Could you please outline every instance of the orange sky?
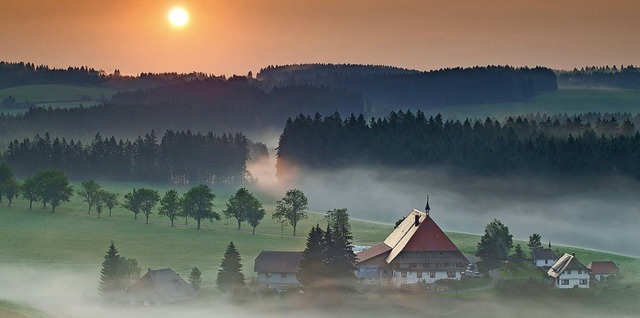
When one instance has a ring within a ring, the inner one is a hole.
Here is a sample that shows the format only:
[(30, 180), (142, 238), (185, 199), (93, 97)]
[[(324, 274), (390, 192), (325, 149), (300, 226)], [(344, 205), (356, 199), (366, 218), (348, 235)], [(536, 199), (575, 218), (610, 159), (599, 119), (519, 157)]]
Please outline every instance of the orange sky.
[[(6, 1), (0, 5), (0, 61), (26, 61), (58, 67), (87, 65), (111, 73), (116, 67), (126, 74), (172, 71), (184, 72), (199, 71), (216, 74), (245, 74), (271, 64), (286, 64), (311, 62), (381, 64), (426, 70), (446, 67), (500, 64), (536, 66), (541, 65), (564, 69), (589, 65), (640, 64), (640, 1), (636, 0), (397, 0), (195, 0), (176, 1), (156, 0), (29, 0)], [(167, 10), (176, 5), (181, 5), (191, 13), (189, 24), (181, 29), (172, 28), (167, 21)]]

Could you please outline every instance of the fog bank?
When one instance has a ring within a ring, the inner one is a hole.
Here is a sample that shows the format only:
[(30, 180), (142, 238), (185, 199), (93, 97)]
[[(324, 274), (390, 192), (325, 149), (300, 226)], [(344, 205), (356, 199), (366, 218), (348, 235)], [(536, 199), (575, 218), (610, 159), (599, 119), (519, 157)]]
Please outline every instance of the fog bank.
[[(640, 256), (640, 243), (633, 239), (637, 234), (637, 226), (640, 222), (640, 182), (620, 177), (569, 180), (526, 176), (474, 177), (442, 169), (414, 170), (403, 170), (383, 168), (357, 168), (330, 172), (298, 171), (296, 181), (287, 185), (265, 182), (265, 188), (281, 198), (287, 188), (298, 187), (309, 197), (310, 208), (317, 211), (325, 211), (337, 208), (347, 208), (353, 218), (392, 224), (415, 208), (424, 210), (426, 193), (430, 198), (431, 215), (444, 230), (471, 233), (483, 233), (485, 225), (495, 218), (508, 225), (515, 238), (526, 240), (533, 233), (542, 234), (543, 243), (559, 244), (613, 252), (627, 255)], [(269, 170), (263, 165), (261, 174)]]

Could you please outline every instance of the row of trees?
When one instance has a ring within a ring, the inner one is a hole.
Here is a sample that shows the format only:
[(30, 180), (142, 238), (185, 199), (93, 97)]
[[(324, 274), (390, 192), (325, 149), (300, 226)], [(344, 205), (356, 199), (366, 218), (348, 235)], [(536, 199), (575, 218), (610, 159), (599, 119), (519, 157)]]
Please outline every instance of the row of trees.
[(562, 71), (558, 72), (558, 84), (567, 87), (604, 87), (611, 88), (634, 89), (640, 88), (640, 68), (632, 65), (618, 67), (615, 65), (612, 67), (607, 66), (601, 67), (597, 67), (593, 66), (569, 71)]
[(266, 146), (253, 144), (241, 133), (217, 136), (212, 133), (203, 134), (186, 131), (176, 132), (168, 130), (159, 141), (153, 131), (133, 141), (103, 137), (98, 133), (91, 143), (84, 144), (80, 141), (53, 138), (47, 133), (43, 136), (36, 135), (33, 139), (15, 140), (10, 143), (5, 154), (5, 159), (19, 175), (26, 175), (42, 169), (59, 169), (73, 178), (95, 178), (125, 181), (156, 182), (175, 184), (242, 184), (247, 176), (246, 166), (250, 156), (250, 147), (266, 152)]
[[(625, 134), (620, 133), (614, 136), (599, 135), (591, 128), (575, 135), (570, 133), (567, 137), (550, 134), (545, 123), (532, 124), (525, 119), (508, 120), (504, 123), (488, 118), (484, 121), (443, 120), (441, 115), (427, 117), (421, 112), (392, 112), (385, 118), (373, 118), (367, 122), (363, 116), (351, 116), (344, 121), (337, 113), (331, 116), (323, 117), (318, 114), (313, 118), (301, 115), (293, 120), (288, 120), (279, 141), (277, 167), (279, 176), (287, 176), (289, 167), (308, 167), (316, 169), (328, 169), (367, 164), (409, 168), (419, 168), (437, 165), (448, 165), (463, 171), (490, 175), (522, 172), (555, 175), (602, 175), (615, 173), (640, 178), (640, 167), (636, 164), (640, 159), (640, 136), (628, 122), (623, 123)], [(573, 130), (582, 121), (578, 117), (558, 125), (567, 130)]]

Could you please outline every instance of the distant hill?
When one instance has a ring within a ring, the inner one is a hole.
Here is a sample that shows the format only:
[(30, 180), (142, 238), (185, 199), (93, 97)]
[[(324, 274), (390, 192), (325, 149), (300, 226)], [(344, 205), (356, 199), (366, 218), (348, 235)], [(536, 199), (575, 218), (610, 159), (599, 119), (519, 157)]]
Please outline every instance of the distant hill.
[(390, 110), (402, 108), (427, 110), (434, 107), (469, 104), (513, 102), (530, 100), (539, 93), (557, 91), (556, 74), (550, 69), (541, 67), (531, 68), (515, 68), (507, 66), (494, 66), (467, 68), (456, 68), (425, 72), (384, 66), (325, 64), (303, 64), (299, 65), (271, 66), (260, 70), (257, 77), (261, 84), (270, 87), (298, 85), (318, 85), (336, 88), (343, 88), (362, 93), (365, 99), (365, 110), (370, 113), (385, 113)]
[(640, 89), (640, 68), (632, 65), (618, 67), (614, 65), (613, 67), (606, 66), (602, 67), (584, 67), (579, 70), (575, 69), (571, 71), (557, 71), (558, 85), (567, 88), (606, 88), (629, 89)]

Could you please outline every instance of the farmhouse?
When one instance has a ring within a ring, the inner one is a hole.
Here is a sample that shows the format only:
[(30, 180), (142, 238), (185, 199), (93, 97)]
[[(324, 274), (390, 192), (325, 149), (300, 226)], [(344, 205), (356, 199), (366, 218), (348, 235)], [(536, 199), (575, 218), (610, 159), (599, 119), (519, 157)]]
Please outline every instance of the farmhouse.
[(195, 296), (196, 294), (193, 288), (176, 273), (170, 268), (154, 270), (149, 269), (147, 273), (133, 284), (127, 291), (127, 297), (131, 305), (159, 305), (172, 303), (187, 300)]
[(534, 265), (538, 267), (544, 267), (548, 268), (552, 265), (557, 261), (557, 257), (555, 253), (551, 249), (547, 248), (535, 248), (532, 252), (532, 256)]
[(575, 254), (568, 254), (566, 253), (555, 262), (548, 271), (547, 274), (554, 279), (554, 286), (558, 288), (589, 288), (589, 281), (590, 277), (587, 268), (576, 259)]
[(255, 258), (254, 270), (258, 273), (257, 278), (258, 287), (267, 288), (283, 288), (300, 287), (301, 285), (297, 278), (298, 267), (302, 256), (301, 252), (264, 251), (263, 251)]
[(619, 269), (617, 265), (612, 261), (593, 261), (587, 265), (587, 269), (588, 268), (592, 277), (598, 281), (605, 279), (610, 276), (614, 276), (619, 274)]
[(420, 282), (433, 283), (437, 280), (444, 279), (461, 279), (461, 274), (469, 263), (457, 247), (445, 234), (429, 215), (429, 206), (427, 202), (426, 213), (413, 209), (383, 242), (357, 254), (357, 270), (356, 275), (363, 283), (397, 287), (406, 284), (412, 284)]

